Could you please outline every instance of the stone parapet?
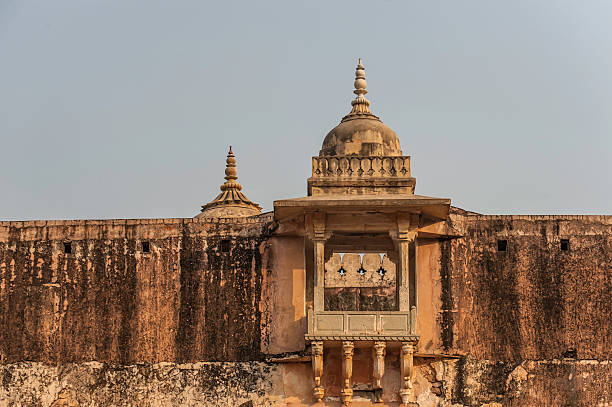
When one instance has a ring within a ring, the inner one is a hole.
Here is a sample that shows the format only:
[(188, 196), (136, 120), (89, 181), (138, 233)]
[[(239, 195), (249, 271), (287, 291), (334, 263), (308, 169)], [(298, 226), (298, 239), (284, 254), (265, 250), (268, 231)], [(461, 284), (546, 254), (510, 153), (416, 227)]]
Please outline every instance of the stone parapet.
[(343, 177), (380, 178), (410, 178), (410, 156), (320, 156), (312, 158), (312, 178)]
[(416, 181), (410, 174), (410, 156), (320, 156), (312, 158), (312, 176), (308, 181), (308, 195), (335, 194), (354, 194), (387, 193), (413, 194)]
[(42, 220), (20, 221), (0, 221), (0, 243), (12, 240), (27, 241), (109, 239), (126, 238), (130, 239), (135, 238), (157, 239), (181, 236), (184, 228), (191, 231), (202, 230), (208, 235), (218, 234), (227, 235), (251, 234), (250, 230), (272, 222), (274, 217), (271, 212), (255, 216), (238, 218), (171, 218), (149, 219), (116, 219), (94, 220)]
[(416, 337), (416, 307), (406, 312), (390, 311), (316, 311), (311, 308), (308, 311), (308, 332), (306, 337), (310, 339), (321, 336), (340, 337), (348, 337), (352, 338), (361, 336), (370, 337), (382, 336), (383, 337), (393, 336), (402, 337)]
[(229, 223), (234, 224), (239, 223), (241, 224), (267, 222), (272, 220), (273, 216), (273, 212), (267, 212), (259, 215), (237, 219), (232, 217), (225, 218), (221, 217), (180, 218), (153, 218), (131, 219), (77, 219), (55, 220), (0, 221), (0, 227), (29, 227), (52, 226), (79, 226), (102, 225), (140, 225), (163, 224), (177, 224), (200, 223), (220, 223), (218, 224)]

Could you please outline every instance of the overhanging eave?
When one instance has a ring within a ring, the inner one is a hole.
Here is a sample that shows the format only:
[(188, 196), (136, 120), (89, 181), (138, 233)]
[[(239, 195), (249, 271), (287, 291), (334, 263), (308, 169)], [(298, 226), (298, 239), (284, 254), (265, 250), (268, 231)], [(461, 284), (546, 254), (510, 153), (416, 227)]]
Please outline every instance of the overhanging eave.
[(274, 201), (274, 211), (275, 219), (280, 221), (294, 217), (304, 213), (319, 211), (330, 213), (378, 212), (383, 213), (403, 212), (418, 213), (437, 220), (443, 220), (447, 218), (450, 206), (450, 199), (407, 194), (400, 194), (396, 195), (320, 195)]

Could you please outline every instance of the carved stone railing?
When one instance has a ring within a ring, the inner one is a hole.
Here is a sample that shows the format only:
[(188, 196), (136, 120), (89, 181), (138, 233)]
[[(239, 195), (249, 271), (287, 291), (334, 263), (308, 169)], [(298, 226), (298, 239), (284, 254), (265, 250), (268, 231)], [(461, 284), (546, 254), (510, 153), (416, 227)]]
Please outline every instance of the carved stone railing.
[(396, 266), (386, 255), (382, 256), (378, 253), (367, 253), (363, 254), (355, 253), (346, 253), (342, 256), (338, 253), (334, 253), (325, 264), (325, 278), (324, 282), (325, 288), (352, 287), (395, 287), (396, 283)]
[(308, 180), (308, 195), (328, 195), (332, 194), (353, 195), (404, 194), (413, 194), (416, 181), (410, 174), (410, 156), (318, 156), (312, 158), (312, 176)]
[(379, 178), (410, 178), (410, 156), (382, 156), (378, 157), (366, 156), (319, 156), (312, 158), (312, 178), (342, 177)]
[(409, 312), (387, 311), (326, 311), (316, 312), (310, 307), (308, 311), (308, 332), (305, 340), (390, 340), (397, 338), (396, 340), (408, 340), (408, 338), (416, 338), (416, 309), (414, 306)]

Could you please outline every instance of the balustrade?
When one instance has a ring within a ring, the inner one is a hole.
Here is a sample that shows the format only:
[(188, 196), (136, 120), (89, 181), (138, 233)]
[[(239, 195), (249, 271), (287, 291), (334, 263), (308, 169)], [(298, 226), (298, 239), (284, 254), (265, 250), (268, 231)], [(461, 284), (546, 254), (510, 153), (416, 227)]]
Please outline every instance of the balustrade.
[(384, 156), (380, 157), (360, 156), (321, 156), (312, 158), (312, 178), (340, 177), (365, 178), (386, 178), (390, 177), (397, 178), (410, 178), (410, 156)]

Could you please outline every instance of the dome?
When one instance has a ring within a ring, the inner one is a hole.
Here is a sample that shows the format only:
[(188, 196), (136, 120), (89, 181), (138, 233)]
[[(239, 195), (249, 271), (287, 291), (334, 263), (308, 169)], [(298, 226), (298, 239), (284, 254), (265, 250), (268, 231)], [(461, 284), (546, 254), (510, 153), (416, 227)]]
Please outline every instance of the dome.
[(369, 106), (370, 102), (364, 96), (367, 92), (366, 88), (365, 71), (360, 58), (356, 71), (355, 88), (354, 92), (358, 97), (351, 102), (353, 107), (350, 113), (342, 119), (341, 123), (330, 131), (325, 138), (319, 156), (339, 156), (346, 155), (369, 156), (402, 156), (399, 139), (395, 132), (383, 123), (378, 117), (371, 113)]
[(401, 156), (402, 154), (398, 137), (394, 131), (373, 115), (370, 117), (361, 117), (351, 118), (343, 121), (329, 132), (325, 138), (319, 156), (325, 156), (356, 155), (361, 156)]

